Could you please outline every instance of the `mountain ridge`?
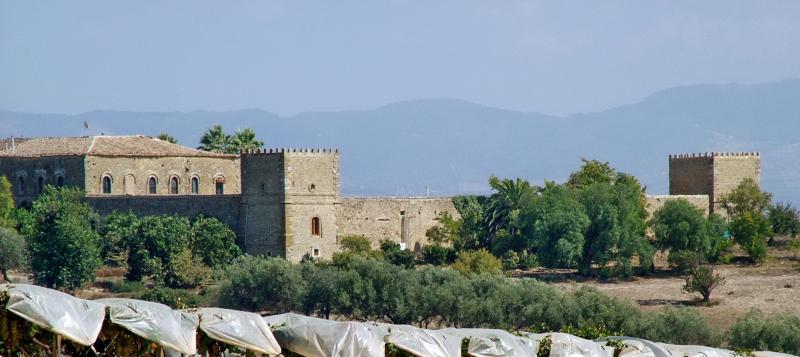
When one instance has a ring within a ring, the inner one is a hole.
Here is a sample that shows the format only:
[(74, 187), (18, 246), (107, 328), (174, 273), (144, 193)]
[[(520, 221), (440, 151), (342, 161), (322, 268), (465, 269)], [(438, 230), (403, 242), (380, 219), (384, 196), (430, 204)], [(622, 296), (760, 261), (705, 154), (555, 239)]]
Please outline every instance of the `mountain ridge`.
[[(563, 180), (580, 165), (580, 157), (609, 161), (613, 166), (638, 176), (653, 194), (667, 193), (667, 155), (676, 153), (716, 151), (762, 151), (762, 179), (765, 189), (774, 192), (778, 200), (800, 203), (800, 193), (795, 187), (800, 178), (800, 140), (795, 135), (800, 129), (800, 78), (775, 82), (755, 84), (709, 84), (675, 87), (656, 92), (637, 102), (595, 112), (556, 116), (530, 111), (509, 110), (452, 98), (417, 99), (390, 103), (371, 109), (303, 112), (285, 116), (260, 109), (139, 112), (104, 110), (68, 115), (0, 111), (0, 136), (75, 136), (97, 134), (133, 134), (156, 135), (166, 131), (187, 146), (194, 147), (205, 129), (218, 122), (230, 131), (251, 126), (268, 147), (339, 147), (342, 152), (342, 192), (347, 195), (424, 195), (429, 187), (433, 195), (487, 193), (487, 176), (524, 177), (538, 184), (546, 180)], [(87, 131), (83, 127), (84, 120), (91, 126)]]

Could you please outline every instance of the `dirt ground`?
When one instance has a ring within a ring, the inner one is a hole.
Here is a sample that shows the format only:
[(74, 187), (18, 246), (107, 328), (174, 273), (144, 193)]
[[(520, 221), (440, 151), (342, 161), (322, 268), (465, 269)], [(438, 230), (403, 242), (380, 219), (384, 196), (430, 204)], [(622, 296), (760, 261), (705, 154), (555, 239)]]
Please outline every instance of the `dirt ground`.
[[(704, 306), (696, 303), (700, 295), (683, 292), (684, 279), (665, 272), (646, 277), (638, 277), (628, 281), (605, 282), (594, 280), (578, 282), (555, 282), (557, 286), (568, 289), (578, 286), (592, 286), (613, 296), (631, 300), (647, 311), (658, 311), (669, 305), (694, 305), (709, 321), (715, 327), (726, 330), (739, 317), (752, 308), (757, 308), (767, 313), (780, 313), (787, 312), (800, 316), (800, 258), (788, 249), (782, 248), (770, 248), (770, 259), (765, 263), (757, 266), (744, 262), (739, 264), (717, 265), (714, 271), (725, 277), (726, 283), (712, 293), (710, 306)], [(663, 259), (657, 259), (657, 266), (663, 267)], [(733, 260), (744, 261), (739, 256)]]

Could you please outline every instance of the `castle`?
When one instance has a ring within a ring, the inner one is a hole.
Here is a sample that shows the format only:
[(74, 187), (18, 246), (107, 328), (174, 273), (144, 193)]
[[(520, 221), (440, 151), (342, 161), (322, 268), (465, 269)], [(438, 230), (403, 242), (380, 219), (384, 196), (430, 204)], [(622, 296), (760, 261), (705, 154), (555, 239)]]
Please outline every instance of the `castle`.
[[(437, 223), (435, 219), (442, 211), (459, 216), (450, 198), (392, 198), (388, 197), (374, 198), (341, 197), (339, 151), (331, 149), (273, 149), (249, 151), (236, 155), (215, 153), (193, 149), (146, 136), (90, 136), (92, 137), (14, 138), (2, 140), (5, 150), (0, 149), (0, 172), (12, 183), (17, 205), (28, 206), (47, 185), (78, 187), (86, 192), (87, 201), (103, 216), (115, 211), (143, 214), (177, 214), (192, 217), (199, 215), (216, 217), (230, 226), (237, 234), (238, 242), (248, 253), (281, 256), (297, 262), (304, 254), (329, 259), (339, 248), (339, 240), (346, 235), (364, 235), (375, 243), (387, 238), (417, 252), (428, 242), (424, 232)], [(706, 212), (715, 212), (719, 196), (729, 191), (745, 178), (760, 179), (760, 157), (757, 153), (713, 154), (670, 155), (670, 195), (647, 196), (651, 213), (670, 199), (685, 198)]]

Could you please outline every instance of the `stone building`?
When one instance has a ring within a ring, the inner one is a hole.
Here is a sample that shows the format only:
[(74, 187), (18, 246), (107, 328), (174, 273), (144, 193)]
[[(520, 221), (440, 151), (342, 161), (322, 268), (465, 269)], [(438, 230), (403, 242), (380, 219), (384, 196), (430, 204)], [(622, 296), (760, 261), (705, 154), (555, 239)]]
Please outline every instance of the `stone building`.
[[(95, 136), (17, 139), (0, 140), (0, 173), (11, 181), (18, 205), (27, 206), (41, 193), (45, 185), (72, 186), (85, 190), (88, 202), (103, 216), (115, 211), (132, 212), (140, 215), (175, 214), (193, 217), (200, 215), (216, 217), (230, 226), (237, 234), (238, 242), (248, 253), (281, 256), (296, 261), (306, 254), (328, 259), (338, 250), (340, 238), (349, 235), (362, 235), (371, 239), (375, 247), (381, 240), (389, 239), (417, 252), (428, 242), (424, 232), (436, 224), (435, 218), (443, 212), (459, 217), (451, 198), (377, 197), (368, 198), (342, 197), (340, 191), (340, 165), (338, 149), (275, 149), (246, 152), (239, 155), (219, 154), (189, 148), (146, 136)], [(651, 212), (672, 199), (686, 199), (706, 212), (712, 211), (719, 196), (733, 188), (744, 178), (754, 178), (758, 183), (760, 175), (760, 158), (757, 154), (670, 155), (670, 195), (646, 197)]]
[(744, 179), (751, 179), (760, 185), (761, 162), (759, 153), (713, 153), (670, 155), (669, 160), (669, 190), (671, 195), (706, 195), (708, 199), (708, 205), (710, 212), (719, 213), (719, 201), (722, 195), (729, 193)]
[(450, 198), (341, 198), (338, 150), (322, 149), (278, 149), (244, 153), (240, 155), (219, 154), (189, 148), (146, 136), (95, 136), (90, 137), (75, 137), (7, 139), (0, 143), (0, 173), (11, 181), (18, 206), (27, 206), (40, 194), (46, 185), (73, 186), (85, 190), (88, 202), (103, 216), (118, 211), (144, 215), (159, 214), (177, 214), (191, 217), (205, 215), (219, 218), (236, 232), (240, 244), (248, 253), (283, 256), (297, 261), (305, 254), (328, 259), (337, 251), (340, 238), (347, 235), (362, 235), (371, 239), (376, 246), (380, 240), (389, 239), (418, 250), (426, 243), (425, 231), (436, 224), (435, 218), (440, 212), (447, 211), (458, 216)]

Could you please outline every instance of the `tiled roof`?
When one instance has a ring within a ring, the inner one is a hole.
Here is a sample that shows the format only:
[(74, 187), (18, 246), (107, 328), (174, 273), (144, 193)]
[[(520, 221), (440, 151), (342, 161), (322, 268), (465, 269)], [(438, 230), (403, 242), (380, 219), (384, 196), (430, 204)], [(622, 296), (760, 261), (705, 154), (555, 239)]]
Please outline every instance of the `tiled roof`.
[(108, 156), (205, 156), (218, 157), (233, 156), (194, 149), (147, 136), (137, 135), (133, 136), (100, 136), (78, 137), (51, 137), (29, 138), (15, 138), (12, 146), (11, 139), (0, 139), (0, 156), (25, 157), (59, 156), (74, 155), (80, 156), (85, 155)]

